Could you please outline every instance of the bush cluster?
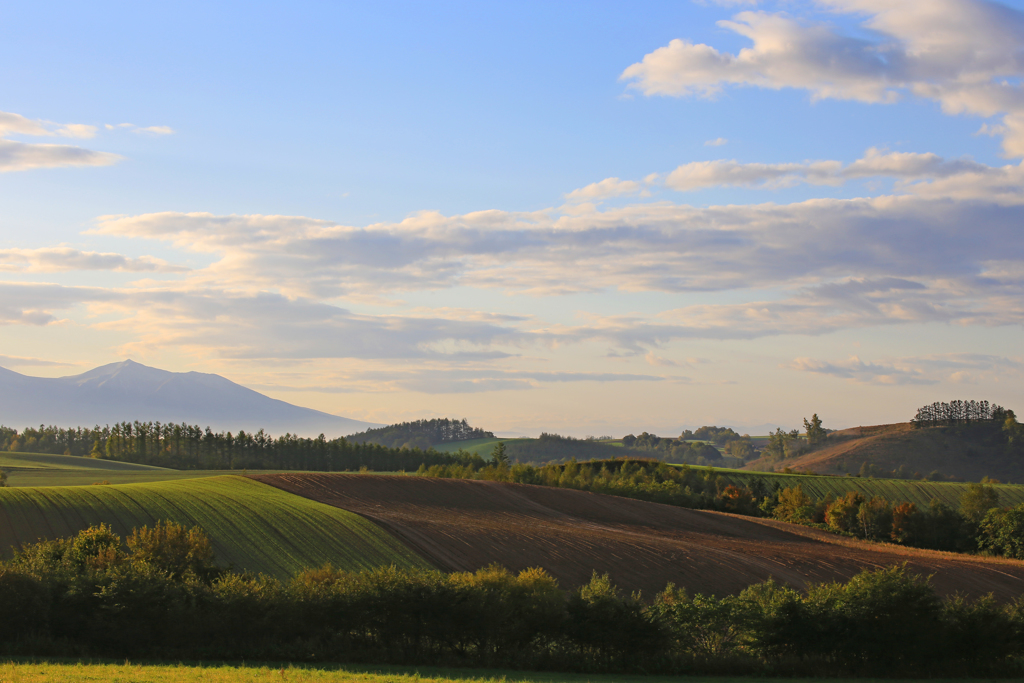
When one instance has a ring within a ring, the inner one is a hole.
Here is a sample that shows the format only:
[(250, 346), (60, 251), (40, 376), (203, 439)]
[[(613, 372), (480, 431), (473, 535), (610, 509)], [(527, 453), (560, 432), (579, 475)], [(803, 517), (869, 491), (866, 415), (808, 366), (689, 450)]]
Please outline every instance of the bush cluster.
[(0, 567), (0, 645), (8, 654), (196, 658), (259, 658), (545, 668), (577, 671), (791, 673), (1012, 673), (1020, 670), (1018, 657), (1024, 652), (1024, 601), (1002, 607), (990, 598), (940, 600), (926, 579), (898, 567), (862, 573), (846, 583), (819, 584), (801, 593), (769, 581), (728, 597), (693, 595), (671, 585), (650, 601), (621, 593), (605, 575), (575, 590), (565, 591), (541, 568), (515, 574), (494, 565), (469, 574), (401, 570), (391, 567), (351, 574), (327, 566), (302, 572), (289, 581), (224, 571), (214, 566), (208, 540), (200, 530), (162, 523), (135, 531), (125, 544), (105, 526), (90, 528), (73, 538), (36, 544)]

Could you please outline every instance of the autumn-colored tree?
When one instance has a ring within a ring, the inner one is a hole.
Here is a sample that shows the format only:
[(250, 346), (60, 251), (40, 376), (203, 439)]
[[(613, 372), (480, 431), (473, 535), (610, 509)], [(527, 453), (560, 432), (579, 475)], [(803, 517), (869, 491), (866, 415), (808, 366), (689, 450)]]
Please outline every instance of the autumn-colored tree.
[(134, 529), (127, 541), (133, 563), (146, 566), (176, 578), (192, 575), (202, 578), (212, 578), (220, 572), (215, 563), (213, 549), (210, 539), (200, 527), (189, 528), (171, 521), (158, 521), (151, 530), (148, 526)]
[(897, 543), (904, 544), (913, 540), (916, 529), (916, 518), (918, 511), (914, 503), (909, 502), (905, 502), (894, 506), (892, 509), (892, 526), (890, 536), (891, 540)]
[(861, 506), (865, 501), (865, 496), (855, 491), (849, 491), (830, 505), (825, 514), (825, 520), (830, 529), (850, 533), (856, 533), (858, 526), (857, 516)]

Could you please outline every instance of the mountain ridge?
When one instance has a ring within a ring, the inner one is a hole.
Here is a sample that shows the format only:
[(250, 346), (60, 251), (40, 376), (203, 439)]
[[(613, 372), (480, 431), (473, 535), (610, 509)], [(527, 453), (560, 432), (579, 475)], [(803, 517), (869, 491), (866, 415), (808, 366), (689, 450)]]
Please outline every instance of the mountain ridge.
[(302, 436), (315, 436), (321, 433), (333, 438), (381, 426), (298, 406), (266, 396), (216, 374), (195, 372), (174, 372), (147, 366), (129, 359), (94, 368), (78, 375), (54, 378), (33, 377), (0, 367), (0, 423), (14, 427), (43, 424), (70, 426), (89, 426), (136, 420), (199, 424), (216, 430), (251, 431), (262, 429), (274, 434), (292, 433)]

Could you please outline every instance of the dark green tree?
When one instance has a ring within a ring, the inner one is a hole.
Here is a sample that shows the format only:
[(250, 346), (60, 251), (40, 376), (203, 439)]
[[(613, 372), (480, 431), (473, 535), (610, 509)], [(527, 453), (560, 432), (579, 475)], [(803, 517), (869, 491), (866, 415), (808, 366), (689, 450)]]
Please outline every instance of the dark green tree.
[(960, 510), (964, 517), (975, 524), (980, 523), (990, 510), (999, 506), (999, 497), (994, 487), (990, 485), (971, 483), (960, 497)]
[(493, 448), (491, 456), (494, 463), (500, 466), (502, 465), (507, 466), (509, 463), (509, 457), (506, 452), (506, 448), (504, 442), (499, 441)]
[(815, 412), (809, 422), (805, 417), (803, 422), (806, 434), (807, 442), (809, 446), (813, 447), (824, 442), (827, 437), (827, 432), (822, 426), (822, 421)]

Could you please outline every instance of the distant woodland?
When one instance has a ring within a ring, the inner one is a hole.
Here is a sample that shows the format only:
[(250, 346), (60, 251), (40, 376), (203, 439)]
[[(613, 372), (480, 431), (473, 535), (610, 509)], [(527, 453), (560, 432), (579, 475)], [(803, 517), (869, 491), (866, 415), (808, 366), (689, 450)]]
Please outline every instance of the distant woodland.
[(373, 443), (392, 448), (417, 448), (425, 450), (433, 446), (452, 442), (484, 438), (494, 438), (494, 433), (480, 429), (470, 427), (466, 420), (453, 420), (445, 418), (400, 423), (369, 430), (346, 437), (347, 441), (354, 443)]

